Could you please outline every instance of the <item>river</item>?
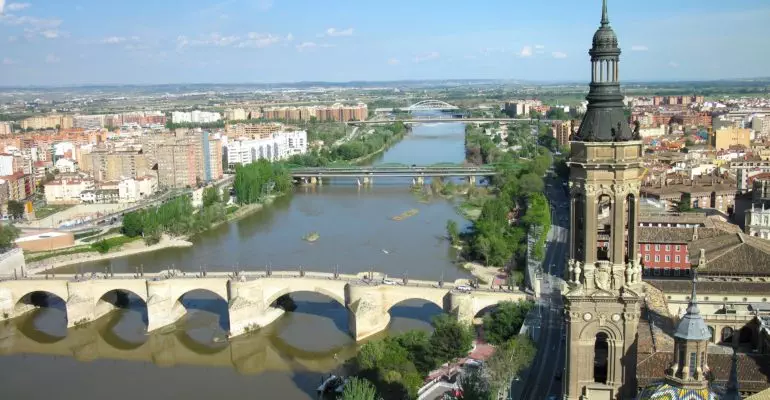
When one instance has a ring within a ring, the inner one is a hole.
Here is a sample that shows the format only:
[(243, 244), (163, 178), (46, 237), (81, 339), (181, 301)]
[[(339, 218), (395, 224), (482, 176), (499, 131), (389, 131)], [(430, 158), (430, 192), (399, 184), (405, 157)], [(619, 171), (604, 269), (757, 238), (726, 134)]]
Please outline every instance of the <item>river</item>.
[[(347, 310), (334, 300), (312, 293), (292, 294), (298, 308), (256, 334), (225, 341), (229, 321), (224, 317), (227, 303), (206, 293), (194, 293), (182, 299), (189, 312), (177, 325), (146, 336), (146, 307), (134, 298), (129, 309), (115, 312), (87, 326), (67, 331), (63, 302), (53, 299), (47, 307), (0, 327), (0, 398), (31, 399), (55, 397), (87, 399), (170, 399), (248, 398), (271, 399), (313, 399), (321, 376), (338, 371), (344, 360), (355, 355), (357, 346), (347, 334)], [(264, 270), (268, 264), (275, 270), (303, 268), (309, 270), (348, 273), (372, 270), (398, 277), (405, 275), (415, 279), (448, 280), (469, 277), (468, 273), (454, 265), (456, 254), (444, 238), (447, 219), (454, 219), (462, 226), (468, 223), (456, 214), (453, 202), (436, 196), (426, 204), (408, 190), (409, 181), (380, 179), (370, 187), (359, 187), (351, 180), (326, 181), (322, 186), (298, 187), (292, 195), (281, 197), (260, 212), (193, 237), (193, 248), (166, 250), (80, 266), (76, 269), (101, 272), (111, 265), (114, 272), (133, 272), (140, 264), (146, 273), (171, 268), (193, 271)], [(409, 135), (376, 159), (374, 163), (431, 164), (464, 161), (464, 124), (449, 123), (416, 126)], [(402, 303), (391, 310), (392, 322), (386, 334), (412, 329), (430, 329), (429, 319), (442, 311), (434, 305), (416, 300)], [(420, 213), (399, 223), (390, 218), (414, 207)], [(321, 238), (312, 244), (303, 240), (303, 235), (316, 230)]]

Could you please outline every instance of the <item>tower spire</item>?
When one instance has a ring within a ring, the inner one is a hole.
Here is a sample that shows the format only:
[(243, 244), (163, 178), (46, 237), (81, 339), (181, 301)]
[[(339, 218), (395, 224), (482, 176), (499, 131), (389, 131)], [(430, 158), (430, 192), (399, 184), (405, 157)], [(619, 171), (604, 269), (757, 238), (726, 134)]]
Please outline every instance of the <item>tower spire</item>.
[(602, 16), (601, 23), (602, 26), (606, 26), (610, 24), (609, 23), (607, 8), (607, 0), (603, 0)]

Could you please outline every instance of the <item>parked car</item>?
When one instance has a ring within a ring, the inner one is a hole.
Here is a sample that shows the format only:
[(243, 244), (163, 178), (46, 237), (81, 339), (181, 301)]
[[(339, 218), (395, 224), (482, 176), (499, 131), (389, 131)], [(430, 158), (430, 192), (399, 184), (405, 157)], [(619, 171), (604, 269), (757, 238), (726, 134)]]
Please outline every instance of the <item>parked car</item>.
[(473, 288), (469, 286), (463, 285), (461, 285), (456, 287), (457, 290), (465, 292), (469, 292), (473, 290)]

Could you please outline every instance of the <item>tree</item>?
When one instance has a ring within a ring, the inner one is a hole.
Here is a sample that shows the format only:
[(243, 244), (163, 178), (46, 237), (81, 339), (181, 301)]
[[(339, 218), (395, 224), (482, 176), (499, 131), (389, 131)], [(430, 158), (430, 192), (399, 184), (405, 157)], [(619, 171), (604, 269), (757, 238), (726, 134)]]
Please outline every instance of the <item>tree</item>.
[(681, 200), (677, 202), (676, 206), (676, 210), (679, 212), (687, 212), (692, 211), (691, 193), (683, 193), (681, 197)]
[(484, 317), (483, 324), (485, 337), (491, 344), (500, 345), (518, 335), (529, 311), (533, 308), (534, 304), (530, 301), (521, 300), (517, 302), (508, 301), (499, 303), (497, 307), (489, 314)]
[(377, 400), (377, 391), (373, 384), (367, 380), (362, 378), (353, 377), (346, 383), (342, 395), (337, 399), (342, 400)]
[(430, 334), (424, 331), (417, 330), (413, 330), (394, 337), (397, 343), (406, 350), (409, 359), (423, 376), (428, 375), (429, 372), (435, 368), (436, 363), (431, 353), (430, 342)]
[(220, 202), (220, 198), (218, 189), (214, 186), (208, 187), (203, 190), (202, 197), (203, 207), (208, 207), (216, 203)]
[(96, 242), (91, 245), (91, 248), (96, 251), (102, 254), (109, 252), (111, 245), (104, 239), (101, 240)]
[(19, 236), (20, 230), (12, 225), (8, 224), (0, 224), (0, 250), (5, 251), (13, 247), (15, 243), (15, 241)]
[(527, 193), (542, 193), (544, 190), (544, 183), (540, 175), (533, 172), (523, 174), (519, 180), (519, 184), (522, 192), (526, 194)]
[(501, 346), (498, 346), (495, 352), (485, 363), (487, 378), (492, 393), (498, 393), (502, 391), (506, 391), (510, 386), (511, 380), (517, 376), (525, 368), (531, 364), (536, 354), (536, 348), (532, 341), (526, 336), (516, 336)]
[(448, 220), (446, 225), (447, 229), (447, 233), (450, 240), (453, 245), (457, 245), (459, 242), (459, 238), (460, 234), (457, 222), (453, 220)]
[(431, 352), (437, 364), (441, 364), (457, 358), (465, 357), (471, 349), (473, 340), (475, 336), (471, 326), (461, 323), (455, 319), (447, 315), (440, 315), (433, 320), (434, 331), (430, 339), (430, 346)]
[(17, 201), (13, 200), (9, 200), (7, 206), (9, 215), (15, 219), (21, 219), (24, 215), (25, 210), (24, 203)]
[(122, 228), (121, 230), (124, 235), (128, 237), (136, 237), (142, 235), (144, 229), (143, 218), (143, 213), (139, 211), (127, 213), (123, 218)]
[(462, 376), (460, 381), (461, 395), (460, 399), (465, 400), (493, 400), (492, 393), (490, 390), (489, 384), (484, 377), (480, 369), (472, 369)]

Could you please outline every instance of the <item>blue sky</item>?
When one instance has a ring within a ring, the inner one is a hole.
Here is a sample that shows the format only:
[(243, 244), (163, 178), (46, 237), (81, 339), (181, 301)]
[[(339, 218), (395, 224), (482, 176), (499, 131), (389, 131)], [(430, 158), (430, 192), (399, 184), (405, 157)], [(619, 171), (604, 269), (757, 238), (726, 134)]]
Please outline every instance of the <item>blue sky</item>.
[[(587, 51), (600, 18), (600, 0), (478, 0), (474, 2), (455, 0), (152, 0), (0, 0), (0, 85), (36, 85), (124, 83), (137, 84), (326, 81), (473, 78), (567, 81), (587, 81), (589, 72)], [(764, 39), (770, 37), (770, 0), (609, 0), (610, 19), (623, 48), (621, 80), (693, 80), (770, 76), (770, 51)]]

